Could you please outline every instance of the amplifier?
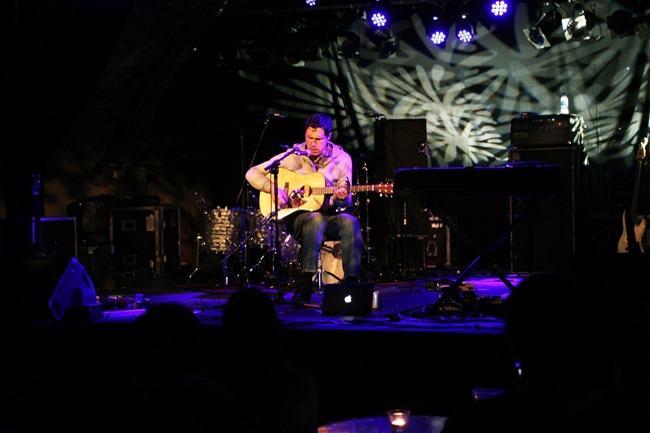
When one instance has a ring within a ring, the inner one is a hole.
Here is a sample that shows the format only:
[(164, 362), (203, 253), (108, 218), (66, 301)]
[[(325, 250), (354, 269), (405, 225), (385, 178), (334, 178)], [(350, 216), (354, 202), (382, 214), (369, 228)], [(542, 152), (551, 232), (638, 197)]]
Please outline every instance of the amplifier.
[(580, 116), (566, 114), (564, 115), (524, 116), (511, 119), (511, 143), (513, 147), (520, 148), (563, 147), (570, 147), (574, 145), (582, 144), (583, 124)]

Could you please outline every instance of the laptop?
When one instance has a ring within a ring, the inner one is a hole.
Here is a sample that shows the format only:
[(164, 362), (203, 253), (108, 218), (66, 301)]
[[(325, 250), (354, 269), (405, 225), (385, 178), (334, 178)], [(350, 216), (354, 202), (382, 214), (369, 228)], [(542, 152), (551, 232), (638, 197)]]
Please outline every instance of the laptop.
[(323, 291), (321, 309), (323, 315), (369, 315), (372, 309), (374, 286), (374, 282), (348, 283), (343, 282), (334, 284), (324, 284)]

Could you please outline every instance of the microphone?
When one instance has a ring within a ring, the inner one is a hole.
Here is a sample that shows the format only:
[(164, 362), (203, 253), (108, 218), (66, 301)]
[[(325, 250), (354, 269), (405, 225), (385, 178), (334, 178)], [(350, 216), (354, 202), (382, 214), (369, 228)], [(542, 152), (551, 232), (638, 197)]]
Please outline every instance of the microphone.
[(311, 154), (312, 153), (308, 150), (303, 150), (296, 146), (297, 147), (293, 147), (293, 153), (294, 153), (301, 156), (310, 156)]
[(262, 113), (259, 115), (269, 119), (274, 118), (282, 119), (286, 117), (287, 116), (279, 113)]
[(384, 117), (386, 116), (381, 113), (371, 112), (367, 112), (363, 114), (365, 115), (363, 116), (368, 117), (379, 118)]

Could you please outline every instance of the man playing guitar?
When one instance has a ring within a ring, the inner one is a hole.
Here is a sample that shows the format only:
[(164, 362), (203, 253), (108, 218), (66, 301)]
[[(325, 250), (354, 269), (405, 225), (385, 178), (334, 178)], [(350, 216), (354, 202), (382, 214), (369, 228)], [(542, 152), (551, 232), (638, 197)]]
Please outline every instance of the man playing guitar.
[[(353, 205), (350, 187), (353, 171), (351, 157), (342, 147), (329, 141), (332, 135), (332, 118), (317, 112), (305, 120), (305, 142), (295, 144), (291, 149), (249, 169), (245, 176), (250, 185), (262, 192), (260, 199), (260, 210), (264, 215), (274, 211), (275, 193), (274, 177), (268, 168), (275, 162), (279, 162), (278, 185), (278, 218), (286, 224), (287, 230), (300, 244), (300, 262), (302, 273), (297, 283), (292, 302), (299, 304), (311, 303), (313, 278), (318, 269), (318, 254), (324, 239), (341, 239), (342, 263), (345, 281), (353, 282), (359, 281), (363, 243), (359, 221), (355, 216), (343, 211)], [(311, 192), (323, 190), (328, 196)], [(304, 179), (308, 181), (308, 186), (297, 182)]]

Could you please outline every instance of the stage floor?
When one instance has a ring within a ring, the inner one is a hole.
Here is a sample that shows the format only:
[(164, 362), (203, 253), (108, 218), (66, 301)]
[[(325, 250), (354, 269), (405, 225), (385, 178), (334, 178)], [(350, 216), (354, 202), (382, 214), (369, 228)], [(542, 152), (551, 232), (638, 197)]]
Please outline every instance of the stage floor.
[[(348, 328), (353, 323), (355, 329), (402, 331), (420, 331), (490, 333), (503, 332), (502, 305), (512, 291), (500, 277), (490, 273), (478, 273), (460, 282), (454, 271), (432, 275), (404, 278), (396, 277), (389, 280), (374, 282), (375, 300), (371, 314), (362, 316), (340, 315), (323, 315), (321, 309), (322, 295), (316, 286), (309, 306), (297, 306), (291, 303), (292, 292), (281, 286), (281, 296), (277, 295), (276, 289), (259, 282), (250, 284), (266, 292), (276, 305), (275, 309), (283, 327), (305, 329), (325, 329)], [(130, 322), (144, 312), (147, 306), (163, 302), (180, 303), (193, 310), (203, 324), (220, 326), (223, 308), (229, 297), (240, 285), (226, 287), (222, 282), (207, 278), (198, 279), (176, 276), (158, 279), (150, 284), (132, 285), (128, 287), (116, 287), (113, 283), (110, 289), (105, 289), (105, 282), (96, 287), (97, 296), (103, 306), (104, 312), (103, 322)], [(525, 276), (519, 274), (505, 274), (508, 283), (515, 287)], [(144, 295), (144, 304), (133, 302), (136, 294)]]

